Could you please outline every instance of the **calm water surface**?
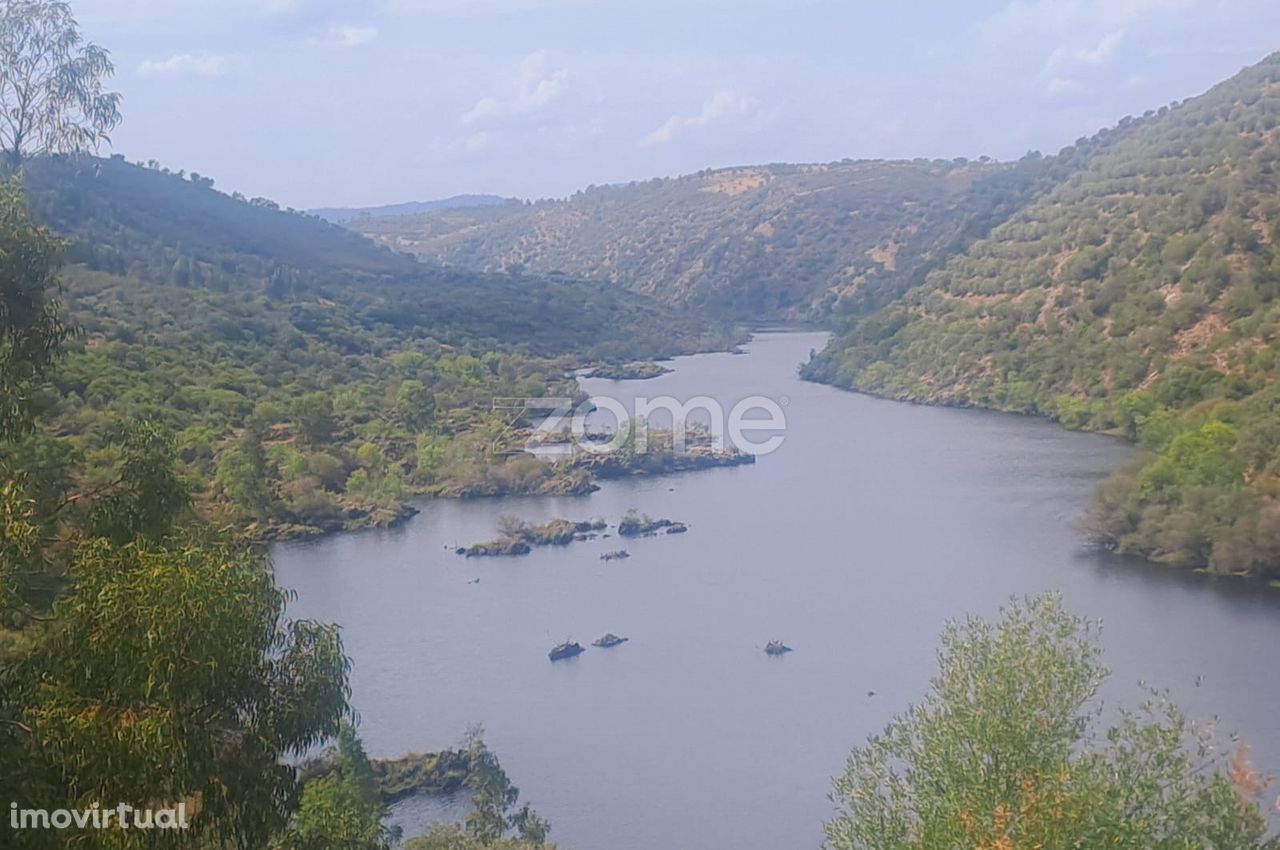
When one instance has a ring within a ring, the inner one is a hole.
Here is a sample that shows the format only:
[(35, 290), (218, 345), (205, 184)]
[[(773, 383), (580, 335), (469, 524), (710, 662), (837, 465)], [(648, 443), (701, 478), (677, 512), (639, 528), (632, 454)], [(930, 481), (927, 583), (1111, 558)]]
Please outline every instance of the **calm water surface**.
[[(619, 397), (712, 395), (728, 408), (746, 396), (764, 394), (784, 403), (789, 425), (783, 447), (754, 466), (610, 483), (592, 496), (432, 502), (406, 527), (275, 548), (278, 581), (299, 593), (290, 614), (340, 623), (353, 663), (354, 700), (369, 753), (380, 757), (447, 747), (476, 721), (529, 802), (553, 823), (552, 840), (578, 850), (702, 847), (753, 850), (817, 847), (830, 806), (825, 796), (849, 749), (923, 694), (934, 665), (938, 633), (947, 618), (994, 611), (1011, 595), (1060, 588), (1073, 612), (1102, 619), (1113, 696), (1130, 699), (1140, 678), (1170, 689), (1187, 711), (1246, 737), (1261, 768), (1280, 770), (1280, 685), (1271, 651), (1280, 644), (1280, 592), (1135, 565), (1088, 552), (1075, 525), (1097, 483), (1130, 455), (1119, 442), (1017, 417), (895, 404), (802, 382), (795, 370), (825, 334), (762, 333), (740, 354), (680, 358), (672, 374), (644, 382), (586, 381), (587, 391)], [(466, 560), (451, 553), (455, 546), (493, 538), (499, 516), (617, 519), (630, 508), (689, 523), (687, 535), (625, 542), (630, 560), (602, 563), (600, 553), (623, 546), (616, 538), (543, 549), (523, 558)], [(546, 650), (567, 636), (588, 643), (608, 630), (632, 638), (628, 644), (551, 665)], [(429, 818), (458, 810), (459, 802), (409, 801), (395, 813), (410, 835)], [(784, 658), (767, 658), (760, 647), (776, 636), (797, 650)]]

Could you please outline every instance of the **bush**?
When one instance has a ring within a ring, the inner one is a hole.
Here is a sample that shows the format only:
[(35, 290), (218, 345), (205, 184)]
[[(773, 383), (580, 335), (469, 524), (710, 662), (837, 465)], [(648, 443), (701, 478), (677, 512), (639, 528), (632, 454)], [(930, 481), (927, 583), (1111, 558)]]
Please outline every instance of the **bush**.
[(1210, 732), (1191, 725), (1170, 702), (1156, 694), (1137, 712), (1121, 711), (1115, 726), (1099, 731), (1098, 689), (1105, 677), (1094, 625), (1066, 614), (1056, 596), (1048, 595), (1007, 606), (997, 624), (975, 619), (949, 625), (943, 635), (939, 669), (927, 698), (851, 754), (846, 771), (833, 782), (837, 814), (825, 827), (831, 850), (954, 850), (958, 848), (1073, 850), (1102, 847), (1135, 850), (1159, 848), (1262, 848), (1266, 821), (1252, 798), (1260, 786), (1242, 753), (1228, 766), (1217, 761)]

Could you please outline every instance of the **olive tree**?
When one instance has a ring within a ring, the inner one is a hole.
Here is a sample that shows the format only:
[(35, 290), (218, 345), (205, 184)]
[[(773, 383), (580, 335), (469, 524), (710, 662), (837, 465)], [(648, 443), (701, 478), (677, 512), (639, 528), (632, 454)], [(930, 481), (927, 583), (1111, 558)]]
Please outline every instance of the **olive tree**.
[(826, 826), (827, 846), (833, 850), (948, 850), (960, 848), (1068, 850), (1101, 847), (1129, 850), (1254, 849), (1264, 847), (1265, 820), (1253, 797), (1260, 789), (1244, 760), (1226, 764), (1211, 732), (1191, 725), (1171, 702), (1156, 693), (1139, 711), (1119, 711), (1114, 723), (1103, 730), (1097, 691), (1105, 677), (1093, 625), (1064, 613), (1058, 597), (1050, 595), (1008, 606), (998, 624), (976, 619), (950, 625), (943, 636), (939, 671), (925, 700), (853, 752), (831, 795), (838, 813)]
[(92, 152), (109, 139), (108, 134), (120, 121), (120, 95), (103, 87), (115, 70), (107, 51), (95, 44), (84, 42), (69, 4), (55, 0), (0, 0), (0, 143), (9, 166), (16, 166), (27, 157), (44, 154)]

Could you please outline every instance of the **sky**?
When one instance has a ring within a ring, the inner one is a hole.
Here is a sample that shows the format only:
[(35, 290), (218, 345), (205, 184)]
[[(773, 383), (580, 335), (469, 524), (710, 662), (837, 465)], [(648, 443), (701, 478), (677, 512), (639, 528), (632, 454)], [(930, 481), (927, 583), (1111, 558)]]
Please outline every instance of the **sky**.
[(773, 162), (823, 162), (848, 158), (1017, 157), (1034, 148), (1048, 154), (1123, 117), (1197, 94), (1280, 47), (1280, 3), (1275, 0), (911, 0), (152, 0), (71, 0), (85, 37), (110, 50), (117, 69), (111, 87), (123, 94), (124, 123), (112, 133), (112, 152), (214, 177), (218, 186), (299, 208), (376, 205), (478, 192), (529, 198), (562, 197), (589, 185), (675, 175), (712, 167)]

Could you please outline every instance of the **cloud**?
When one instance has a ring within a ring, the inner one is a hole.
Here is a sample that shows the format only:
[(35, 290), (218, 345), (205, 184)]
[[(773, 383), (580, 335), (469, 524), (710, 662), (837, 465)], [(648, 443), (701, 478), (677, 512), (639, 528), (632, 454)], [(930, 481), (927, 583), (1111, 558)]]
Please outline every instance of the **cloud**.
[(1103, 64), (1113, 56), (1124, 37), (1124, 30), (1120, 29), (1105, 35), (1093, 47), (1072, 47), (1062, 46), (1055, 49), (1050, 55), (1045, 64), (1045, 73), (1053, 73), (1072, 66), (1097, 66)]
[(979, 31), (986, 39), (1005, 41), (1033, 35), (1054, 34), (1068, 36), (1085, 31), (1095, 31), (1100, 27), (1113, 30), (1150, 16), (1160, 16), (1182, 11), (1196, 5), (1202, 0), (1014, 0), (980, 24)]
[(673, 115), (660, 126), (640, 140), (641, 146), (650, 146), (666, 144), (691, 132), (727, 123), (750, 115), (758, 111), (759, 103), (754, 98), (730, 91), (722, 91), (715, 94), (703, 104), (698, 114), (690, 116)]
[(228, 63), (225, 57), (213, 54), (200, 54), (180, 53), (161, 60), (145, 60), (139, 67), (139, 73), (146, 76), (192, 75), (210, 77), (220, 76), (226, 72)]
[(593, 0), (382, 0), (384, 8), (391, 14), (414, 15), (422, 14), (463, 18), (468, 17), (493, 17), (501, 15), (555, 12), (575, 8), (590, 8)]
[(480, 131), (448, 139), (437, 139), (432, 142), (429, 150), (436, 158), (445, 159), (463, 158), (469, 156), (490, 151), (496, 147), (496, 137), (488, 131)]
[(1082, 93), (1085, 87), (1078, 81), (1070, 78), (1062, 77), (1051, 77), (1045, 85), (1045, 93), (1051, 97), (1065, 97)]
[(568, 85), (568, 73), (564, 68), (548, 69), (546, 51), (537, 51), (524, 59), (515, 77), (502, 94), (481, 98), (462, 118), (463, 123), (469, 125), (497, 121), (508, 118), (533, 114), (543, 110), (563, 94)]
[(367, 45), (376, 40), (379, 34), (378, 28), (374, 26), (360, 26), (348, 24), (332, 24), (320, 35), (311, 38), (312, 43), (345, 47), (358, 47)]
[(1090, 46), (1073, 47), (1061, 46), (1052, 51), (1044, 64), (1040, 77), (1045, 83), (1045, 93), (1052, 98), (1081, 94), (1086, 91), (1086, 87), (1077, 77), (1078, 73), (1096, 79), (1097, 73), (1091, 69), (1097, 69), (1106, 64), (1116, 52), (1124, 37), (1124, 30), (1120, 29), (1107, 34)]

